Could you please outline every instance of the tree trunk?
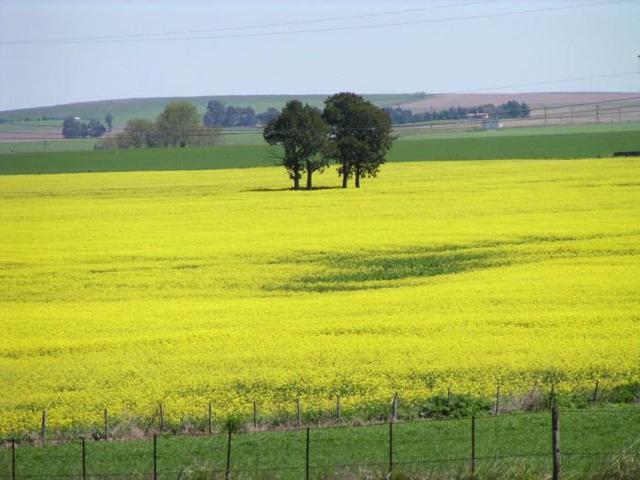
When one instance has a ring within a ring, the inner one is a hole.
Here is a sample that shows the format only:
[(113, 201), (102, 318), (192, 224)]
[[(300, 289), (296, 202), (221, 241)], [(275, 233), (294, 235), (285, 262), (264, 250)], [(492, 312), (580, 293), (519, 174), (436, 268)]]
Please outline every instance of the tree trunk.
[(360, 188), (360, 173), (359, 169), (356, 169), (355, 174), (355, 188)]
[(294, 190), (299, 190), (300, 188), (300, 175), (299, 171), (295, 171), (293, 176), (294, 186)]
[(307, 169), (306, 189), (311, 191), (312, 187), (312, 175), (313, 171), (308, 168)]
[(342, 188), (347, 188), (348, 180), (348, 173), (345, 162), (342, 165)]

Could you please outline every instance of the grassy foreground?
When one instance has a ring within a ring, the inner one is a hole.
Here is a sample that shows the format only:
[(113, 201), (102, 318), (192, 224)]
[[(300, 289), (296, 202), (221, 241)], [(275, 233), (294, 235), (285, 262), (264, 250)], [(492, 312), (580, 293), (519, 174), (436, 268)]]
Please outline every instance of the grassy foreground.
[[(595, 131), (558, 130), (565, 133), (550, 134), (550, 129), (541, 130), (527, 129), (530, 133), (524, 134), (513, 128), (510, 132), (485, 132), (481, 135), (475, 134), (458, 134), (451, 136), (398, 140), (386, 158), (391, 162), (435, 160), (504, 159), (516, 158), (527, 159), (608, 157), (618, 150), (640, 150), (640, 129), (631, 130)], [(227, 168), (242, 168), (275, 165), (279, 149), (262, 144), (248, 145), (225, 145), (209, 148), (129, 150), (113, 151), (33, 152), (0, 155), (0, 174), (68, 173), (81, 172), (125, 171), (203, 170)]]
[[(309, 435), (309, 471), (312, 478), (326, 478), (346, 472), (375, 475), (382, 479), (388, 471), (391, 459), (394, 471), (417, 475), (463, 475), (469, 472), (471, 461), (471, 419), (401, 422), (394, 425), (392, 434), (393, 452), (389, 451), (389, 425), (313, 427)], [(550, 417), (548, 412), (476, 418), (476, 478), (542, 478), (551, 472)], [(612, 461), (612, 457), (621, 454), (640, 456), (639, 407), (561, 411), (561, 447), (563, 478), (584, 479)], [(232, 435), (230, 465), (233, 477), (299, 479), (304, 477), (306, 457), (306, 432), (302, 430), (239, 433)], [(224, 433), (211, 436), (188, 437), (164, 435), (157, 439), (157, 478), (209, 478), (213, 474), (224, 477), (228, 439)], [(122, 476), (129, 478), (149, 478), (153, 468), (153, 439), (147, 438), (122, 442), (87, 441), (85, 453), (87, 477)], [(19, 445), (16, 454), (17, 476), (30, 475), (49, 477), (71, 475), (80, 476), (82, 453), (80, 440), (43, 447)], [(0, 475), (8, 478), (11, 472), (10, 449), (4, 447), (0, 452)], [(518, 477), (510, 477), (508, 472), (519, 473)]]
[[(378, 178), (366, 181), (362, 189), (330, 189), (296, 192), (281, 188), (288, 183), (281, 168), (203, 171), (21, 176), (0, 176), (0, 222), (6, 226), (0, 246), (2, 273), (0, 280), (0, 435), (27, 434), (38, 429), (40, 412), (47, 408), (50, 431), (80, 431), (100, 424), (104, 407), (115, 420), (143, 425), (153, 419), (159, 401), (164, 403), (166, 423), (173, 427), (202, 422), (209, 401), (220, 418), (250, 414), (254, 399), (265, 417), (293, 411), (298, 396), (307, 413), (332, 410), (336, 393), (342, 396), (344, 412), (385, 407), (396, 390), (408, 405), (448, 390), (492, 398), (499, 384), (505, 397), (556, 383), (560, 391), (592, 390), (596, 379), (606, 389), (640, 380), (637, 280), (640, 276), (640, 165), (637, 159), (602, 160), (427, 162), (386, 165)], [(317, 178), (320, 186), (336, 185), (334, 170)]]

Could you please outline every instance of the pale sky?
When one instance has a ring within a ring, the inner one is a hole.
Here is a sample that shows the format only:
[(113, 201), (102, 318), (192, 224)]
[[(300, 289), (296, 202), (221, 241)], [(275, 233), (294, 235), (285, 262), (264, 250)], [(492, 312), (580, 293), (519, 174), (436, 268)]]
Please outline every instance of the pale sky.
[[(609, 2), (605, 0), (436, 0), (268, 1), (246, 0), (222, 1), (186, 0), (0, 0), (0, 110), (6, 109), (115, 98), (201, 95), (330, 93), (347, 90), (360, 93), (498, 91), (640, 91), (640, 0)], [(166, 36), (157, 41), (89, 40), (85, 38), (201, 30), (207, 31)], [(234, 30), (218, 29), (301, 21), (309, 23)], [(74, 38), (75, 43), (12, 43), (8, 42)], [(315, 20), (349, 16), (361, 17), (311, 23)], [(542, 82), (595, 76), (601, 77), (553, 83)], [(262, 35), (262, 33), (306, 30), (301, 33)], [(550, 10), (516, 14), (508, 13), (543, 9)], [(384, 26), (354, 29), (374, 24)]]

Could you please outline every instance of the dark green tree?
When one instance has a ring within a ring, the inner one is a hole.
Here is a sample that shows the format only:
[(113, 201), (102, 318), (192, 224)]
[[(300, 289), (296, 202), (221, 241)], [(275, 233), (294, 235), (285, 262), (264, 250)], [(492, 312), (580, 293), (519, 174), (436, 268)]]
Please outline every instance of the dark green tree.
[(267, 123), (280, 114), (280, 110), (277, 110), (279, 109), (273, 107), (269, 107), (266, 111), (256, 115), (256, 119), (266, 125)]
[(113, 124), (113, 116), (111, 113), (107, 113), (104, 118), (106, 124), (109, 132), (111, 132)]
[(264, 139), (271, 145), (281, 145), (283, 149), (282, 164), (286, 169), (294, 184), (294, 189), (299, 191), (302, 174), (306, 171), (306, 188), (311, 190), (313, 172), (322, 171), (327, 165), (327, 161), (324, 155), (324, 148), (326, 144), (328, 132), (328, 127), (317, 110), (296, 100), (288, 102), (280, 114), (267, 123), (263, 132)]
[(105, 127), (99, 120), (91, 119), (87, 125), (86, 130), (88, 136), (93, 137), (99, 137), (103, 135), (106, 131)]
[(164, 145), (172, 146), (187, 147), (190, 141), (197, 133), (200, 128), (200, 118), (194, 105), (188, 102), (182, 101), (176, 101), (168, 104), (162, 113), (158, 116), (156, 124)]
[[(87, 135), (83, 135), (83, 128), (82, 130), (83, 125), (79, 120), (73, 117), (68, 117), (64, 119), (63, 124), (62, 133), (64, 138), (81, 138)], [(84, 129), (86, 132), (86, 124)]]
[(225, 126), (225, 107), (223, 103), (219, 101), (215, 100), (208, 101), (207, 109), (203, 117), (203, 125), (206, 127), (221, 127)]
[(388, 113), (369, 102), (359, 95), (353, 93), (345, 92), (333, 95), (325, 101), (325, 108), (322, 115), (330, 128), (330, 138), (328, 154), (339, 162), (338, 172), (342, 177), (342, 187), (346, 189), (349, 178), (353, 177), (355, 181), (355, 187), (359, 189), (361, 178), (376, 176), (394, 139), (391, 135), (392, 128), (391, 121)]

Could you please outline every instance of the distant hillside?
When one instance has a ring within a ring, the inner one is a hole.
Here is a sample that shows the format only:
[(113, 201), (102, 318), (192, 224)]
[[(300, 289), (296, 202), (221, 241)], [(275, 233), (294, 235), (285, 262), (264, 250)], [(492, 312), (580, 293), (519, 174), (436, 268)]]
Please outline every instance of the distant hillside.
[(556, 108), (560, 106), (580, 104), (589, 104), (600, 102), (626, 101), (632, 99), (638, 99), (640, 94), (629, 92), (525, 92), (521, 93), (450, 93), (429, 95), (421, 98), (414, 97), (405, 102), (402, 107), (411, 110), (415, 113), (420, 113), (432, 110), (441, 110), (453, 107), (473, 107), (488, 104), (498, 105), (511, 100), (527, 103), (533, 110), (549, 107)]
[[(102, 120), (107, 112), (111, 113), (114, 117), (114, 126), (123, 126), (130, 118), (155, 118), (164, 108), (166, 104), (178, 100), (185, 100), (194, 103), (201, 114), (205, 112), (207, 103), (211, 100), (217, 100), (229, 105), (240, 107), (251, 107), (258, 113), (266, 111), (268, 107), (282, 108), (288, 100), (297, 99), (317, 107), (322, 107), (324, 101), (328, 95), (322, 94), (315, 95), (267, 95), (221, 96), (175, 97), (118, 99), (100, 101), (76, 103), (14, 110), (0, 111), (0, 119), (12, 121), (22, 121), (27, 118), (32, 121), (46, 117), (53, 117), (60, 118), (70, 116), (78, 116), (84, 119), (96, 118)], [(417, 100), (421, 98), (411, 94), (375, 94), (364, 96), (379, 106), (394, 106)]]
[[(103, 119), (107, 111), (114, 116), (114, 126), (121, 127), (131, 118), (142, 118), (153, 119), (161, 112), (167, 103), (178, 100), (185, 100), (194, 103), (200, 112), (204, 113), (208, 101), (215, 100), (237, 107), (251, 107), (258, 113), (266, 111), (268, 107), (282, 108), (288, 100), (297, 99), (320, 108), (328, 95), (323, 94), (313, 95), (250, 95), (138, 98), (108, 100), (0, 111), (0, 119), (23, 122), (27, 118), (32, 121), (48, 117), (62, 118), (69, 116), (78, 116), (84, 119)], [(417, 112), (446, 109), (450, 107), (470, 107), (492, 103), (497, 105), (512, 99), (527, 103), (535, 110), (544, 106), (555, 107), (566, 105), (596, 102), (627, 101), (638, 98), (638, 94), (618, 92), (536, 92), (532, 93), (493, 94), (489, 93), (459, 94), (373, 94), (364, 96), (377, 105), (383, 107), (397, 106)]]

